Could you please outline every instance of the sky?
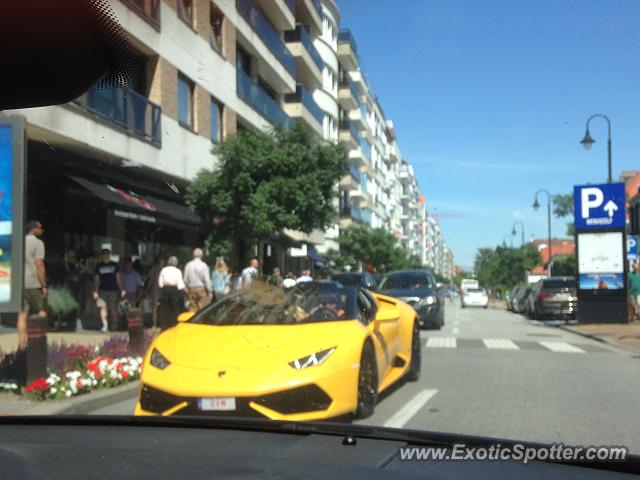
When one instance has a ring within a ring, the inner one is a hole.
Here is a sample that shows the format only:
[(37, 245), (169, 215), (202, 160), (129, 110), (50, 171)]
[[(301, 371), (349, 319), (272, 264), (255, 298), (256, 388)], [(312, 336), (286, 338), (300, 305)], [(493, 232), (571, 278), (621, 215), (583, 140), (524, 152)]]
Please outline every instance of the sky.
[[(591, 136), (597, 141), (589, 152), (578, 143), (583, 138), (587, 118), (593, 113), (605, 113), (612, 121), (613, 175), (616, 180), (622, 171), (640, 169), (640, 1), (631, 0), (337, 0), (341, 13), (341, 28), (350, 28), (356, 39), (362, 68), (368, 77), (388, 119), (392, 119), (403, 157), (413, 165), (419, 185), (427, 200), (427, 208), (439, 217), (445, 241), (455, 254), (457, 264), (470, 269), (479, 247), (493, 247), (507, 241), (515, 221), (523, 221), (527, 239), (547, 237), (546, 196), (539, 196), (543, 207), (535, 212), (531, 206), (537, 189), (544, 188), (554, 194), (571, 194), (573, 185), (607, 181), (606, 121), (595, 118), (591, 124)], [(557, 219), (552, 224), (553, 237), (566, 236), (567, 219)], [(520, 244), (520, 233), (514, 239), (515, 246)]]

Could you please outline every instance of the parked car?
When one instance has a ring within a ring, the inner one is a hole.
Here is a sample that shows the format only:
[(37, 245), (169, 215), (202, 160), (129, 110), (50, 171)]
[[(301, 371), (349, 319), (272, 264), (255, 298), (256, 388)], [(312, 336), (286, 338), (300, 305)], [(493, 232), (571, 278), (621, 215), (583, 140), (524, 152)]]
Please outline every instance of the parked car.
[(479, 307), (488, 308), (488, 294), (484, 288), (467, 288), (464, 292), (461, 298), (461, 307), (463, 308), (475, 306)]
[(575, 318), (577, 307), (577, 298), (576, 281), (575, 277), (567, 277), (559, 276), (539, 280), (533, 287), (531, 293), (527, 298), (526, 311), (529, 318), (537, 319)]
[(444, 325), (444, 298), (436, 288), (435, 277), (431, 271), (419, 269), (420, 270), (408, 270), (396, 271), (386, 274), (379, 286), (380, 292), (384, 295), (397, 298), (411, 305), (417, 311), (420, 328), (429, 327), (439, 329)]
[(372, 274), (368, 272), (343, 272), (339, 273), (335, 273), (331, 275), (331, 280), (338, 282), (347, 287), (361, 288), (361, 287), (372, 291), (376, 291), (378, 287), (378, 283)]
[(507, 310), (512, 311), (514, 311), (513, 302), (518, 291), (521, 287), (514, 287), (508, 294), (506, 300)]
[(531, 291), (531, 286), (526, 286), (519, 289), (513, 301), (513, 311), (516, 313), (525, 313), (526, 305), (527, 298)]
[(464, 293), (465, 290), (471, 288), (479, 288), (479, 285), (478, 280), (474, 279), (463, 279), (461, 282), (461, 293)]

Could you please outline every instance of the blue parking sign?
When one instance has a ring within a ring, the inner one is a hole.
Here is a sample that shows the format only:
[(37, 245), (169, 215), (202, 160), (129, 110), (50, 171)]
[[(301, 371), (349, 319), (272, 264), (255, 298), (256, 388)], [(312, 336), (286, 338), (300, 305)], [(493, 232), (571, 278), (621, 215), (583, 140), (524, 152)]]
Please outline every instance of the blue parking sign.
[(638, 259), (638, 236), (627, 236), (627, 259), (634, 261)]
[(591, 230), (624, 229), (626, 225), (625, 208), (626, 204), (625, 199), (625, 187), (624, 183), (612, 183), (608, 184), (574, 186), (574, 217), (576, 230)]

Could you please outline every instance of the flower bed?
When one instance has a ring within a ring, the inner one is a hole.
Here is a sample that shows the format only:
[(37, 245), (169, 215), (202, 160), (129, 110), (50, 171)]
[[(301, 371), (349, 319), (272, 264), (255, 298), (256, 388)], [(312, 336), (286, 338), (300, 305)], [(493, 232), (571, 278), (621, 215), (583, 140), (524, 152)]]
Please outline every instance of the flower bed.
[(36, 400), (62, 399), (90, 392), (99, 388), (109, 388), (124, 384), (139, 378), (143, 361), (142, 357), (124, 357), (116, 359), (99, 356), (87, 363), (85, 369), (68, 371), (61, 375), (52, 372), (47, 378), (41, 377), (23, 389), (24, 393)]
[[(48, 367), (49, 373), (47, 377), (41, 377), (23, 389), (23, 393), (34, 400), (62, 399), (91, 392), (97, 389), (114, 387), (137, 380), (140, 376), (143, 358), (137, 354), (130, 351), (128, 340), (126, 336), (114, 336), (105, 340), (101, 346), (91, 347), (75, 344), (68, 345), (63, 343), (50, 345), (48, 349)], [(145, 346), (149, 345), (153, 337), (149, 332), (145, 336)], [(18, 386), (14, 383), (9, 385), (8, 391), (18, 391)]]

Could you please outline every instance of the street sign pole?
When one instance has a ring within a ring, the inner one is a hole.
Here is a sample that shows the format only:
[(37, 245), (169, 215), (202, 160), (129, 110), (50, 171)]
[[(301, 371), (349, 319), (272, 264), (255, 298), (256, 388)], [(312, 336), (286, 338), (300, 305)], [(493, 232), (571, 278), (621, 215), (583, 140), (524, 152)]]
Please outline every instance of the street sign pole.
[(578, 322), (583, 323), (626, 323), (628, 318), (627, 305), (627, 289), (626, 280), (628, 268), (627, 260), (625, 187), (623, 183), (607, 183), (607, 184), (574, 186), (574, 211), (578, 281)]

